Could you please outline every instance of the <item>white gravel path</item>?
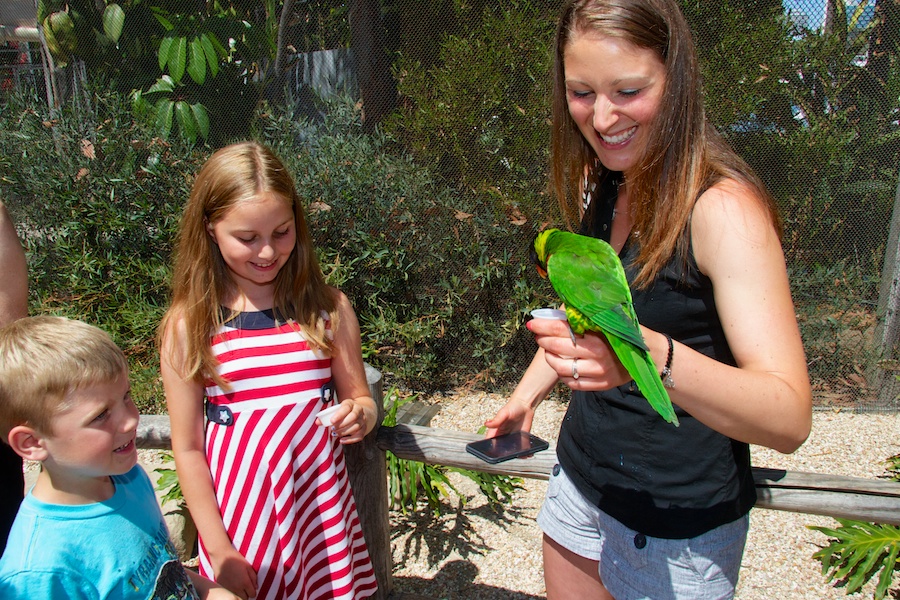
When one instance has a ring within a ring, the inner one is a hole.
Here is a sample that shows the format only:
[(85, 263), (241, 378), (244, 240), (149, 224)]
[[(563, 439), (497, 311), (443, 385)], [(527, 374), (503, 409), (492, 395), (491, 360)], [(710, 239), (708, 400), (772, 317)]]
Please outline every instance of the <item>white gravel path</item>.
[[(465, 478), (451, 478), (466, 498), (465, 506), (457, 505), (459, 498), (447, 504), (441, 517), (433, 518), (426, 507), (420, 507), (417, 515), (392, 514), (395, 590), (405, 598), (478, 599), (538, 600), (545, 597), (540, 549), (540, 531), (534, 521), (546, 489), (545, 481), (527, 480), (500, 514), (489, 509), (476, 487)], [(808, 529), (806, 525), (837, 525), (832, 518), (754, 508), (737, 594), (738, 600), (822, 600), (846, 598), (845, 590), (824, 582), (820, 563), (810, 557), (826, 539), (822, 534)], [(793, 455), (785, 455), (760, 447), (752, 447), (754, 466), (875, 478), (884, 474), (884, 460), (900, 451), (900, 416), (893, 414), (858, 414), (850, 412), (816, 412), (810, 439)], [(436, 398), (443, 406), (431, 422), (432, 426), (473, 432), (505, 402), (503, 396), (488, 394)], [(533, 432), (546, 439), (555, 440), (565, 404), (549, 399), (540, 408)], [(871, 598), (874, 584), (870, 583), (857, 598)]]

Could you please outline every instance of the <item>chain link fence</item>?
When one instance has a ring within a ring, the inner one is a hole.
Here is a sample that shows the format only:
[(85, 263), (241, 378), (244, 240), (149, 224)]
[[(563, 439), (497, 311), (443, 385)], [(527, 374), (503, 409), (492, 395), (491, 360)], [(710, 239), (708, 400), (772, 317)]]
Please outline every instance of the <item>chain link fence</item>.
[[(287, 159), (309, 201), (311, 222), (329, 278), (349, 294), (360, 316), (367, 360), (406, 387), (428, 391), (463, 386), (502, 390), (515, 382), (536, 348), (522, 325), (529, 309), (553, 303), (552, 292), (528, 265), (527, 248), (535, 232), (549, 225), (565, 226), (546, 191), (549, 125), (550, 54), (559, 0), (357, 0), (347, 3), (325, 1), (201, 3), (203, 2), (44, 2), (44, 13), (0, 30), (0, 88), (8, 116), (30, 100), (61, 116), (73, 104), (84, 114), (97, 116), (96, 81), (123, 94), (156, 139), (187, 139), (199, 156), (238, 137), (263, 136)], [(785, 225), (784, 246), (818, 407), (897, 410), (895, 308), (897, 232), (893, 232), (900, 160), (900, 7), (886, 0), (732, 0), (710, 3), (682, 0), (701, 56), (709, 119), (758, 172), (778, 202)], [(56, 200), (28, 196), (16, 171), (31, 138), (5, 137), (0, 190), (24, 221), (38, 227), (33, 206)], [(186, 196), (166, 199), (177, 207)]]

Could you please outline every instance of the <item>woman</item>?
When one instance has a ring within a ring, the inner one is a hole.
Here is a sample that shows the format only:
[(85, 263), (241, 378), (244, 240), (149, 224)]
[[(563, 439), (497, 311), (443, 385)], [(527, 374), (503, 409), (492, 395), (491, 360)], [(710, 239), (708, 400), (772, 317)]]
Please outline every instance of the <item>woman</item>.
[(530, 428), (537, 406), (559, 380), (574, 390), (558, 439), (558, 458), (538, 522), (542, 527), (547, 598), (730, 598), (734, 594), (755, 491), (750, 467), (749, 444), (760, 444), (789, 454), (802, 445), (811, 428), (811, 392), (780, 241), (780, 227), (772, 200), (746, 164), (725, 145), (705, 119), (696, 53), (688, 26), (675, 0), (574, 0), (566, 4), (556, 33), (551, 182), (565, 214), (580, 217), (581, 233), (608, 240), (625, 265), (644, 339), (656, 364), (665, 367), (667, 387), (681, 423), (678, 429), (662, 420), (647, 403), (601, 335), (587, 334), (573, 346), (565, 322), (542, 320), (528, 322), (540, 349), (507, 403), (487, 425), (491, 435)]
[[(3, 286), (0, 290), (0, 327), (6, 326), (16, 320), (27, 316), (28, 306), (28, 277), (25, 253), (6, 205), (0, 200), (0, 262), (4, 270)], [(24, 496), (24, 488), (23, 459), (3, 442), (0, 446), (0, 481), (5, 482), (0, 497), (0, 555), (5, 549), (9, 532)]]

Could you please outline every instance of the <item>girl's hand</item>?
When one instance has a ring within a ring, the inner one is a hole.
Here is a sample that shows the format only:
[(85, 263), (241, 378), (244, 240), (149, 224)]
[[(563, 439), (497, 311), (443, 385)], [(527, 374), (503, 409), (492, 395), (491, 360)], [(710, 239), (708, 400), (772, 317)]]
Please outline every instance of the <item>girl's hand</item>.
[(257, 574), (248, 561), (237, 550), (232, 547), (228, 552), (221, 556), (210, 556), (213, 568), (215, 582), (245, 600), (255, 597), (257, 590)]
[(369, 424), (375, 420), (371, 407), (354, 399), (345, 399), (340, 403), (338, 411), (332, 415), (332, 432), (338, 437), (341, 444), (349, 444), (361, 441), (370, 429)]

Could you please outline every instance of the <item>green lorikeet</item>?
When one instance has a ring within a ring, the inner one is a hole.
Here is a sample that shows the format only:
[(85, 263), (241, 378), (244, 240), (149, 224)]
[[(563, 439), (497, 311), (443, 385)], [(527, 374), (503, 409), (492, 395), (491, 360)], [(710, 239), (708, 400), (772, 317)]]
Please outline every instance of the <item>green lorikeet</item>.
[(632, 302), (631, 293), (621, 261), (611, 246), (602, 240), (555, 229), (548, 229), (538, 234), (534, 242), (534, 257), (539, 273), (549, 279), (554, 289), (564, 303), (569, 324), (575, 333), (581, 335), (586, 331), (600, 332), (605, 336), (613, 350), (652, 407), (668, 422), (678, 425), (678, 420), (668, 394), (642, 336)]

